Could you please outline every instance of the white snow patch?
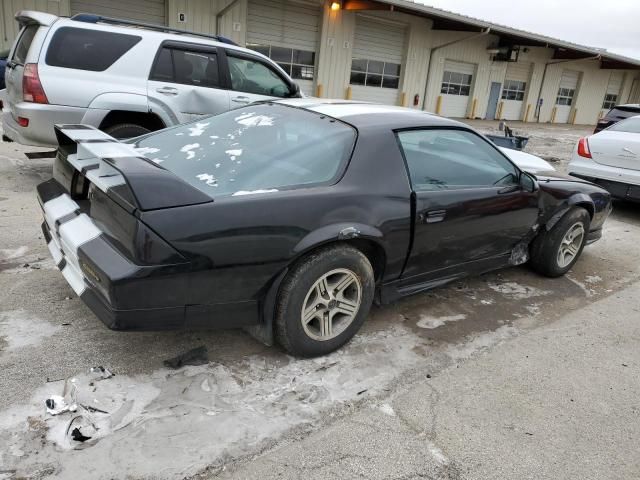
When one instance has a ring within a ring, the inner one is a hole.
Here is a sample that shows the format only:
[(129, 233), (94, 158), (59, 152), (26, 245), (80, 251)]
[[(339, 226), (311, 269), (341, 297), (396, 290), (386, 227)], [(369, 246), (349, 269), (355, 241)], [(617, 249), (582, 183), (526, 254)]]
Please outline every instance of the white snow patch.
[(183, 146), (180, 150), (182, 152), (187, 153), (187, 159), (191, 159), (195, 157), (195, 153), (193, 150), (200, 147), (200, 143), (194, 143), (192, 144), (188, 144)]
[(429, 451), (436, 461), (441, 464), (444, 465), (448, 464), (449, 462), (448, 458), (445, 455), (440, 448), (439, 449), (436, 445), (429, 441), (427, 443)]
[(396, 415), (395, 411), (394, 410), (391, 405), (390, 405), (386, 403), (381, 405), (378, 408), (381, 412), (389, 416), (395, 417)]
[(420, 320), (416, 324), (418, 327), (426, 329), (434, 329), (444, 325), (448, 322), (453, 322), (466, 319), (466, 314), (459, 314), (455, 315), (440, 317), (435, 317), (427, 315), (421, 315)]
[(159, 148), (151, 147), (136, 147), (135, 149), (137, 153), (142, 154), (140, 155), (146, 156), (147, 154), (151, 154), (159, 152), (160, 150)]
[(483, 299), (479, 302), (483, 305), (491, 305), (495, 303), (495, 301), (491, 299)]
[(600, 276), (594, 275), (589, 275), (585, 277), (585, 282), (591, 284), (598, 283), (602, 281), (602, 279)]
[(551, 293), (550, 291), (544, 290), (529, 286), (519, 284), (516, 282), (505, 282), (500, 284), (492, 283), (488, 284), (489, 288), (506, 296), (517, 300), (547, 295)]
[(249, 114), (244, 114), (236, 118), (237, 123), (247, 126), (273, 126), (273, 118), (265, 115), (254, 115), (253, 113)]
[(234, 159), (233, 157), (242, 155), (243, 150), (241, 149), (231, 149), (224, 152), (231, 156), (232, 156), (232, 160)]
[(188, 127), (190, 131), (189, 136), (193, 137), (202, 135), (204, 133), (204, 129), (211, 123), (209, 122), (205, 123), (198, 123), (193, 127)]
[(257, 194), (278, 192), (278, 190), (276, 189), (263, 189), (261, 190), (245, 191), (243, 190), (237, 191), (232, 194), (232, 196), (239, 196)]
[(41, 319), (34, 317), (25, 310), (15, 310), (11, 311), (0, 312), (0, 338), (4, 338), (8, 345), (9, 351), (27, 347), (39, 345), (42, 341), (53, 335), (59, 330), (60, 326), (55, 326)]
[(209, 186), (213, 186), (217, 187), (218, 185), (217, 179), (212, 175), (210, 174), (204, 173), (202, 174), (196, 175), (196, 178), (203, 181)]
[(9, 260), (18, 258), (24, 256), (28, 250), (28, 246), (21, 246), (16, 249), (0, 249), (0, 260)]

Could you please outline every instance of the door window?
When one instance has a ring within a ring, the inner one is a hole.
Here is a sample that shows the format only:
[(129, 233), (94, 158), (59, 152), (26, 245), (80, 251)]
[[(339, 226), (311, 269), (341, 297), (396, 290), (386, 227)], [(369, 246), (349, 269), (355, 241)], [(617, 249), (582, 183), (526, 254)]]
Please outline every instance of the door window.
[(294, 79), (307, 80), (313, 80), (314, 76), (315, 56), (315, 52), (303, 50), (266, 45), (254, 44), (247, 44), (247, 48), (249, 48), (263, 54), (278, 63), (278, 65)]
[(517, 168), (493, 146), (481, 137), (469, 131), (448, 129), (427, 129), (397, 132), (397, 136), (406, 160), (412, 186), (415, 191), (428, 191), (503, 186), (517, 184), (519, 176)]
[(12, 60), (16, 63), (22, 65), (25, 63), (27, 55), (34, 37), (38, 30), (39, 25), (27, 25), (24, 29), (16, 45), (13, 56)]
[(443, 79), (441, 87), (441, 93), (450, 95), (469, 96), (472, 82), (472, 75), (457, 72), (445, 71), (443, 75)]
[(289, 87), (285, 81), (273, 70), (267, 66), (255, 60), (236, 57), (228, 55), (228, 60), (231, 79), (232, 89), (236, 91), (275, 97), (285, 97), (289, 95), (290, 91)]
[(151, 71), (150, 79), (160, 81), (205, 87), (219, 87), (219, 67), (216, 53), (212, 52), (206, 52), (192, 51), (170, 48), (162, 48)]

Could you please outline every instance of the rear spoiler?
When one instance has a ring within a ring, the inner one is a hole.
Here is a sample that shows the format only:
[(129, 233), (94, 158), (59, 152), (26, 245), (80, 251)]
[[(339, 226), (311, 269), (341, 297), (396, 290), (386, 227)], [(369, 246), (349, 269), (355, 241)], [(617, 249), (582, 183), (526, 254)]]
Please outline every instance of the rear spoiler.
[(49, 26), (53, 24), (59, 17), (54, 15), (42, 12), (36, 11), (25, 10), (23, 11), (19, 11), (15, 16), (16, 21), (18, 22), (21, 27), (27, 25), (35, 24), (45, 26)]
[(140, 154), (132, 144), (122, 143), (91, 125), (62, 124), (54, 127), (59, 146), (58, 152), (66, 156), (66, 160), (79, 174), (131, 213), (136, 210), (149, 210), (213, 202), (212, 198)]

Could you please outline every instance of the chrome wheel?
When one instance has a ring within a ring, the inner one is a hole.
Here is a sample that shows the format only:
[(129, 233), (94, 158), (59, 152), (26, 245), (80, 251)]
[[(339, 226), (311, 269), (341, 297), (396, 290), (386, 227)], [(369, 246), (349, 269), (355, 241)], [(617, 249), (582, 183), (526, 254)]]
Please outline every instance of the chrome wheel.
[(333, 339), (345, 331), (354, 320), (360, 308), (362, 300), (362, 287), (358, 276), (353, 272), (347, 269), (335, 269), (325, 274), (314, 283), (307, 294), (303, 303), (301, 314), (301, 320), (304, 331), (311, 338), (321, 341)]
[(559, 267), (564, 268), (568, 266), (576, 257), (581, 248), (585, 233), (584, 227), (581, 222), (577, 222), (570, 227), (563, 238), (560, 245), (557, 256), (557, 262)]

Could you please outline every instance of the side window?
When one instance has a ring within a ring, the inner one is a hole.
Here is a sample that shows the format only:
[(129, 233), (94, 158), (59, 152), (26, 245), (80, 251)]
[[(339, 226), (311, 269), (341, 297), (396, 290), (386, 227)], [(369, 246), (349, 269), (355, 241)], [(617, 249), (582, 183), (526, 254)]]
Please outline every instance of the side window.
[(47, 50), (45, 61), (47, 65), (59, 67), (90, 71), (104, 71), (112, 65), (142, 39), (140, 36), (130, 35), (89, 29), (69, 27), (62, 27), (55, 32)]
[(190, 85), (206, 87), (219, 87), (219, 67), (217, 55), (211, 52), (201, 52), (167, 48), (163, 48), (157, 58), (150, 75), (150, 80), (162, 81)]
[(276, 97), (286, 97), (289, 93), (289, 87), (285, 81), (272, 69), (258, 61), (236, 57), (228, 55), (228, 60), (232, 86), (232, 90), (243, 92)]
[(479, 136), (469, 131), (446, 129), (426, 129), (397, 132), (397, 136), (406, 160), (413, 189), (419, 191), (445, 190), (513, 185), (518, 182), (518, 170), (495, 148)]
[(20, 36), (19, 40), (15, 48), (12, 60), (18, 64), (22, 65), (24, 64), (29, 50), (34, 37), (38, 30), (39, 25), (27, 25), (24, 29)]

